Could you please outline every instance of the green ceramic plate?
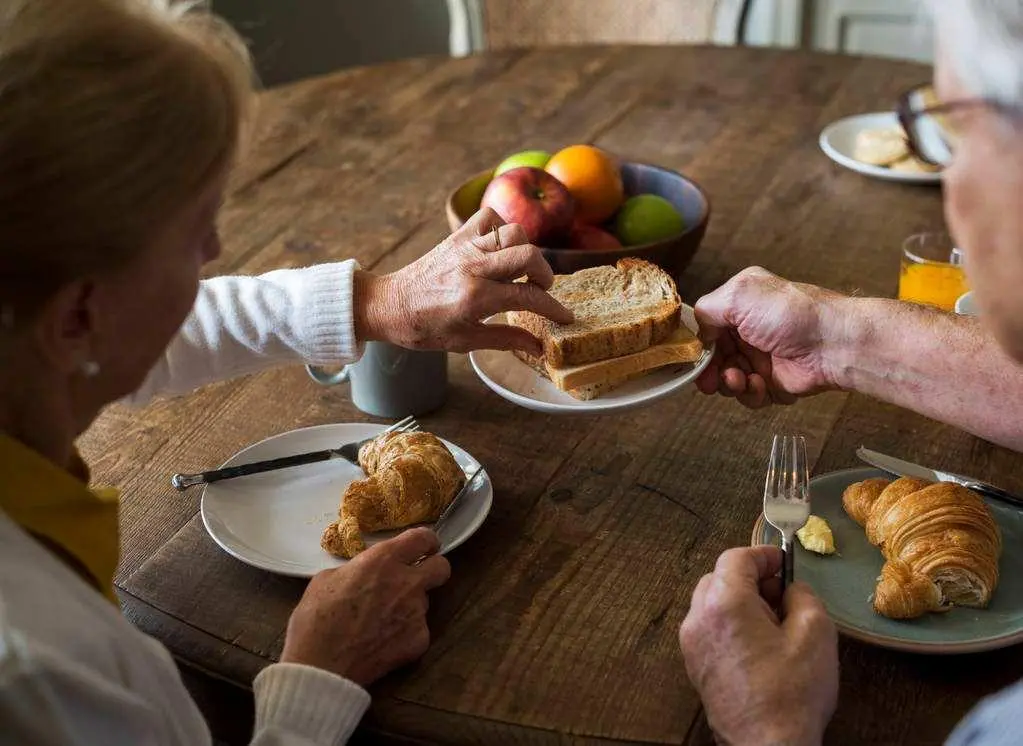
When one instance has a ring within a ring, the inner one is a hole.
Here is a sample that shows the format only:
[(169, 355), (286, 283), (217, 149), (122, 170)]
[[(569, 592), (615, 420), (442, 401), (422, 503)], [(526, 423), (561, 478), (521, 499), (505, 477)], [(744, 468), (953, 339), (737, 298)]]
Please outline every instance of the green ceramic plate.
[[(903, 621), (890, 620), (874, 613), (869, 600), (882, 566), (880, 551), (867, 541), (863, 529), (848, 517), (842, 508), (841, 494), (848, 485), (872, 477), (892, 477), (875, 469), (852, 469), (818, 476), (811, 480), (812, 513), (826, 519), (832, 529), (837, 547), (837, 555), (821, 556), (806, 551), (796, 542), (795, 577), (808, 583), (821, 598), (840, 631), (851, 637), (887, 648), (916, 652), (948, 654), (973, 652), (1004, 647), (1023, 641), (1023, 511), (992, 501), (987, 503), (1002, 531), (1003, 545), (999, 583), (988, 609), (957, 608), (945, 613), (933, 613), (919, 619)], [(779, 544), (779, 533), (763, 520), (762, 514), (755, 523), (752, 544)]]

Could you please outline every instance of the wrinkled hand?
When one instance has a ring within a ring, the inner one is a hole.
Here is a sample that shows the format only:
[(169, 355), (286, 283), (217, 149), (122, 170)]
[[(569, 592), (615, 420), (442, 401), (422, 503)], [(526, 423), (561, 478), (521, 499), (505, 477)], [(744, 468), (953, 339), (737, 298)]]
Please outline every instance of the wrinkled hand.
[(781, 567), (782, 555), (776, 547), (761, 546), (728, 550), (719, 557), (714, 571), (701, 579), (693, 594), (690, 609), (680, 628), (680, 642), (688, 675), (702, 699), (710, 726), (724, 743), (748, 746), (783, 743), (788, 746), (819, 745), (826, 726), (837, 704), (838, 684), (837, 633), (822, 604), (805, 584), (797, 582), (788, 587), (782, 602), (783, 622), (775, 612), (781, 587), (776, 574)]
[[(289, 621), (281, 661), (307, 664), (341, 675), (361, 685), (367, 685), (399, 666), (423, 656), (429, 646), (430, 636), (426, 618), (429, 602), (426, 592), (445, 583), (450, 575), (450, 564), (438, 554), (439, 542), (435, 532), (418, 527), (369, 548), (341, 567), (320, 572), (312, 579)], [(430, 556), (417, 566), (412, 563), (425, 554)]]
[[(532, 311), (559, 323), (571, 323), (573, 315), (545, 291), (553, 284), (553, 271), (537, 247), (530, 244), (521, 226), (505, 224), (493, 210), (484, 207), (463, 226), (426, 255), (395, 273), (380, 277), (362, 273), (357, 278), (355, 303), (363, 319), (357, 322), (357, 331), (362, 339), (383, 339), (411, 349), (444, 349), (460, 353), (475, 349), (518, 349), (542, 355), (540, 341), (524, 330), (505, 325), (486, 326), (481, 322), (499, 312), (525, 310)], [(500, 246), (492, 233), (495, 226), (499, 231)], [(512, 281), (525, 275), (529, 282), (516, 283)]]
[(748, 407), (757, 408), (773, 403), (790, 404), (800, 397), (836, 387), (824, 359), (835, 316), (833, 306), (843, 296), (814, 286), (789, 282), (759, 267), (753, 267), (742, 271), (718, 289), (698, 300), (694, 308), (704, 340), (717, 342), (714, 358), (696, 383), (703, 393), (733, 396)]

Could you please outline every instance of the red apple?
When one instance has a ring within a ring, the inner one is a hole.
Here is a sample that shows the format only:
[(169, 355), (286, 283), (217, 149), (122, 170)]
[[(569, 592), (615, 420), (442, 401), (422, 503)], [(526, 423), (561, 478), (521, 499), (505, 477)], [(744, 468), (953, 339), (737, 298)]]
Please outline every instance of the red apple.
[(507, 171), (493, 179), (487, 187), (480, 204), (495, 210), (505, 222), (521, 225), (530, 241), (537, 246), (552, 246), (565, 237), (571, 228), (574, 212), (573, 198), (567, 189), (552, 175), (540, 169), (532, 167), (519, 167)]
[(623, 248), (622, 244), (615, 236), (599, 227), (577, 221), (572, 226), (569, 239), (569, 246), (574, 249), (587, 250), (610, 250)]

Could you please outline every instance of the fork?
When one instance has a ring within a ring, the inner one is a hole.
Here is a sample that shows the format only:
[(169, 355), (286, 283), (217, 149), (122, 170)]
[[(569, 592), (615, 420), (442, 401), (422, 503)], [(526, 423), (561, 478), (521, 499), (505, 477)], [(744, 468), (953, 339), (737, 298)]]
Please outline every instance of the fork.
[(810, 516), (809, 479), (804, 436), (775, 434), (773, 440), (770, 460), (765, 483), (763, 503), (763, 511), (766, 521), (781, 533), (783, 558), (781, 581), (782, 595), (793, 579), (794, 569), (794, 553), (793, 548), (796, 531), (803, 527)]
[(383, 432), (369, 438), (345, 444), (338, 448), (305, 453), (212, 470), (193, 474), (176, 474), (171, 477), (171, 485), (180, 491), (196, 485), (210, 483), (238, 477), (328, 460), (339, 457), (343, 458), (354, 464), (358, 465), (358, 454), (363, 445), (388, 432), (417, 432), (421, 427), (411, 415), (386, 428)]

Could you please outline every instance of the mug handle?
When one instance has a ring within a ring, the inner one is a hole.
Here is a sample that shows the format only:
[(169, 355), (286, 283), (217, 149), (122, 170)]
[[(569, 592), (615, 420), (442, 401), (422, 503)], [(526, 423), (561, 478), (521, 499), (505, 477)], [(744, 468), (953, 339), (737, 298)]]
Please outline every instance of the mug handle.
[(308, 375), (317, 383), (324, 386), (333, 386), (348, 381), (350, 377), (350, 371), (351, 365), (345, 365), (339, 372), (331, 374), (322, 371), (319, 367), (311, 365), (305, 365)]

